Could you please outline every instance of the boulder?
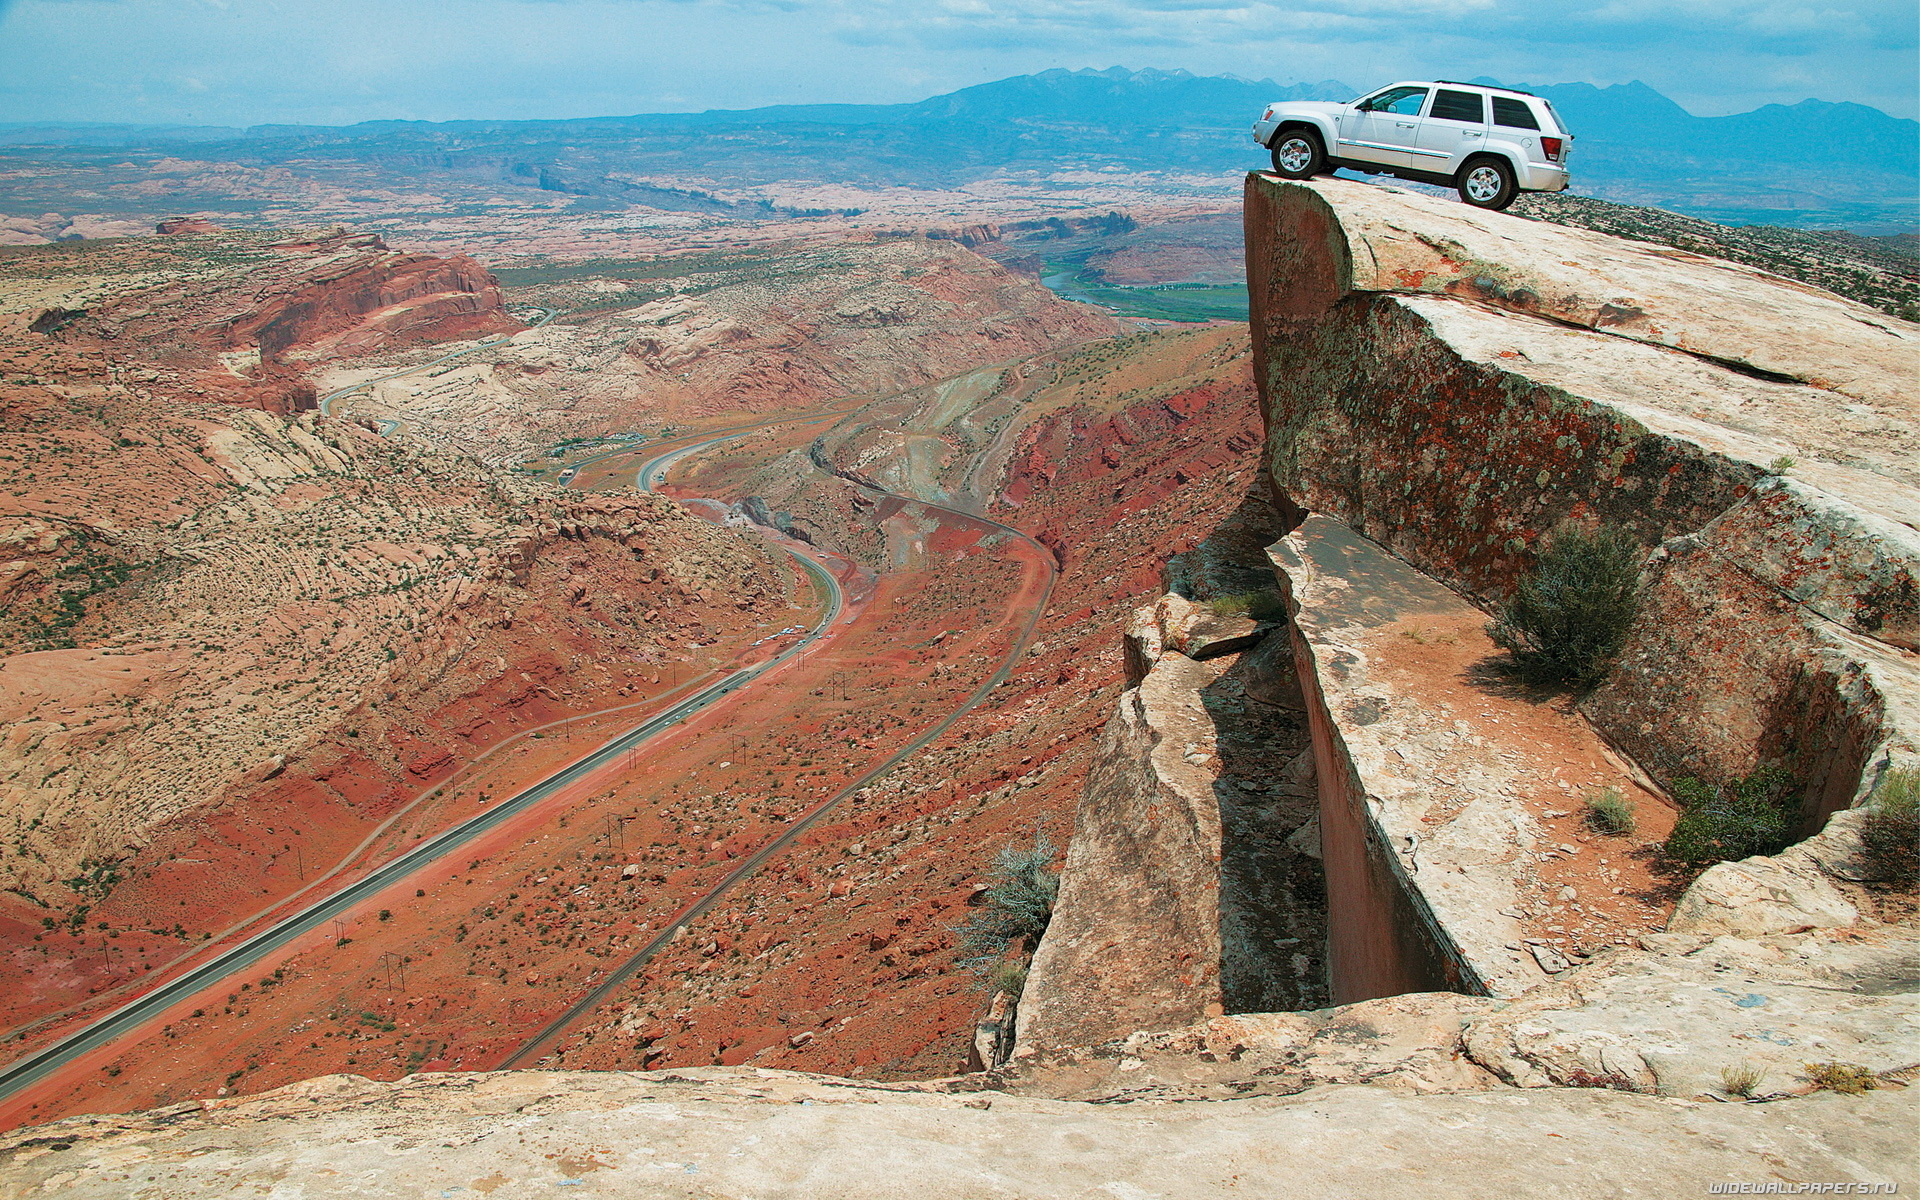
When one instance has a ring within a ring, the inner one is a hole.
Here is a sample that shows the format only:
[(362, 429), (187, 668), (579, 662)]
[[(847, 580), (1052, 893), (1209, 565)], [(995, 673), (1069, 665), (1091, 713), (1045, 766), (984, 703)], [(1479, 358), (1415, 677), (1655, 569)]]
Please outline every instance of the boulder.
[(1846, 928), (1858, 922), (1859, 912), (1808, 856), (1781, 856), (1715, 864), (1694, 881), (1682, 897), (1667, 927), (1673, 933), (1729, 934), (1746, 937), (1799, 932), (1816, 928)]
[[(1724, 937), (1686, 954), (1615, 953), (1532, 990), (1498, 1012), (1475, 1019), (1463, 1035), (1472, 1059), (1519, 1087), (1595, 1086), (1681, 1097), (1709, 1096), (1723, 1091), (1725, 1072), (1751, 1066), (1765, 1073), (1761, 1091), (1806, 1092), (1805, 1066), (1813, 1061), (1843, 1061), (1881, 1072), (1910, 1068), (1916, 1061), (1914, 1030), (1920, 1027), (1920, 996), (1909, 990), (1859, 995), (1795, 966), (1801, 945), (1790, 942), (1760, 944)], [(1906, 934), (1884, 948), (1884, 957), (1911, 965), (1919, 945)]]

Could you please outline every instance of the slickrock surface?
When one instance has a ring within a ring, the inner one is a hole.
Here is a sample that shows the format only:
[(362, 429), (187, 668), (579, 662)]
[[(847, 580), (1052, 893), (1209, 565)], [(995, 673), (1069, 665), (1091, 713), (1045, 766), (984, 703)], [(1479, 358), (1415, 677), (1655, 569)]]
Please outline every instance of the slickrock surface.
[(1906, 1181), (1915, 1093), (1827, 1096), (1780, 1105), (1693, 1104), (1593, 1089), (1420, 1096), (1367, 1087), (1325, 1087), (1296, 1096), (1201, 1104), (1090, 1105), (989, 1093), (943, 1094), (771, 1071), (691, 1070), (651, 1075), (546, 1073), (413, 1077), (390, 1086), (334, 1075), (241, 1101), (186, 1106), (127, 1118), (81, 1118), (8, 1136), (0, 1176), (16, 1196), (183, 1198), (258, 1194), (260, 1187), (309, 1197), (532, 1196), (556, 1193), (629, 1197), (982, 1197), (1183, 1197), (1325, 1195), (1372, 1197), (1690, 1195), (1727, 1180)]
[[(1268, 272), (1253, 285), (1258, 289), (1280, 283), (1272, 268), (1294, 273), (1293, 284), (1315, 275), (1316, 287), (1292, 286), (1289, 319), (1347, 293), (1445, 295), (1493, 311), (1505, 311), (1685, 353), (1711, 363), (1735, 365), (1869, 401), (1892, 424), (1912, 416), (1912, 381), (1920, 361), (1920, 334), (1913, 325), (1813, 287), (1733, 262), (1565, 226), (1519, 220), (1444, 198), (1335, 180), (1288, 186), (1254, 175), (1250, 222), (1272, 216), (1303, 237), (1299, 245), (1261, 244), (1250, 261)], [(1905, 446), (1893, 449), (1911, 458), (1914, 434), (1909, 430)], [(1326, 207), (1317, 207), (1289, 187), (1320, 197)], [(1648, 397), (1649, 407), (1665, 407), (1661, 397)]]

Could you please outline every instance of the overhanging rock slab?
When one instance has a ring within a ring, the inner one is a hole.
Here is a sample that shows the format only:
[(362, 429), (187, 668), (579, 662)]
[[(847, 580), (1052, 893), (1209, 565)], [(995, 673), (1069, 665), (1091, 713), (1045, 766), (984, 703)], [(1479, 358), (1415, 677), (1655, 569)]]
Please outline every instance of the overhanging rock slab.
[[(1518, 694), (1488, 669), (1496, 657), (1482, 611), (1337, 521), (1313, 516), (1271, 549), (1294, 613), (1293, 642), (1313, 734), (1321, 804), (1321, 839), (1329, 886), (1329, 957), (1335, 1001), (1443, 988), (1512, 996), (1546, 980), (1566, 959), (1658, 927), (1667, 913), (1643, 899), (1644, 886), (1598, 887), (1591, 881), (1634, 880), (1633, 842), (1592, 838), (1579, 828), (1582, 795), (1610, 786), (1630, 797), (1651, 830), (1672, 818), (1575, 712)], [(1563, 880), (1576, 867), (1587, 870), (1577, 887)]]

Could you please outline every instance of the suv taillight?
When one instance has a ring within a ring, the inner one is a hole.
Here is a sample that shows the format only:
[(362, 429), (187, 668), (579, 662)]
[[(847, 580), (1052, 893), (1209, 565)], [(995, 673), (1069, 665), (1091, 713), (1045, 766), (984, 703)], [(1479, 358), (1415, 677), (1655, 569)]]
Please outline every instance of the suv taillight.
[(1562, 138), (1546, 136), (1542, 136), (1540, 141), (1548, 161), (1561, 162), (1563, 157), (1564, 142)]

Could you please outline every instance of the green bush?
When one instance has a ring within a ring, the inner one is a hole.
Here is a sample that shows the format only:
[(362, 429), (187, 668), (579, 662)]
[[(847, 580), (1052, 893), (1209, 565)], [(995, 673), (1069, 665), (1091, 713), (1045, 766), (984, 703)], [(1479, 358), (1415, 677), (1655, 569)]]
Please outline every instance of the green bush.
[(1907, 890), (1920, 886), (1920, 770), (1902, 768), (1888, 771), (1876, 788), (1860, 829), (1868, 874), (1875, 880), (1888, 881)]
[(1281, 622), (1288, 618), (1285, 602), (1276, 591), (1266, 590), (1219, 596), (1207, 603), (1211, 611), (1220, 616), (1245, 615), (1259, 622)]
[(1798, 781), (1780, 768), (1765, 768), (1729, 785), (1713, 786), (1688, 776), (1674, 780), (1671, 791), (1682, 812), (1663, 848), (1664, 856), (1676, 862), (1704, 864), (1779, 853), (1789, 842)]
[(970, 952), (958, 960), (959, 964), (985, 977), (990, 976), (1011, 944), (1021, 940), (1027, 953), (1036, 948), (1049, 923), (1058, 887), (1058, 873), (1051, 865), (1057, 849), (1044, 835), (1038, 835), (1030, 851), (1012, 847), (1001, 850), (988, 874), (988, 885), (978, 909), (953, 931), (959, 935), (962, 949)]
[(1638, 576), (1644, 553), (1638, 544), (1618, 529), (1591, 531), (1572, 526), (1556, 534), (1489, 633), (1496, 644), (1508, 651), (1514, 672), (1529, 683), (1591, 687), (1603, 677), (1622, 646), (1637, 609)]
[(1625, 799), (1617, 788), (1607, 787), (1598, 793), (1590, 795), (1585, 798), (1587, 824), (1597, 832), (1615, 836), (1627, 836), (1634, 832), (1637, 824), (1633, 806)]
[(1009, 961), (998, 964), (987, 977), (987, 992), (992, 993), (1004, 991), (1017, 998), (1022, 994), (1028, 972), (1027, 967), (1021, 963)]

